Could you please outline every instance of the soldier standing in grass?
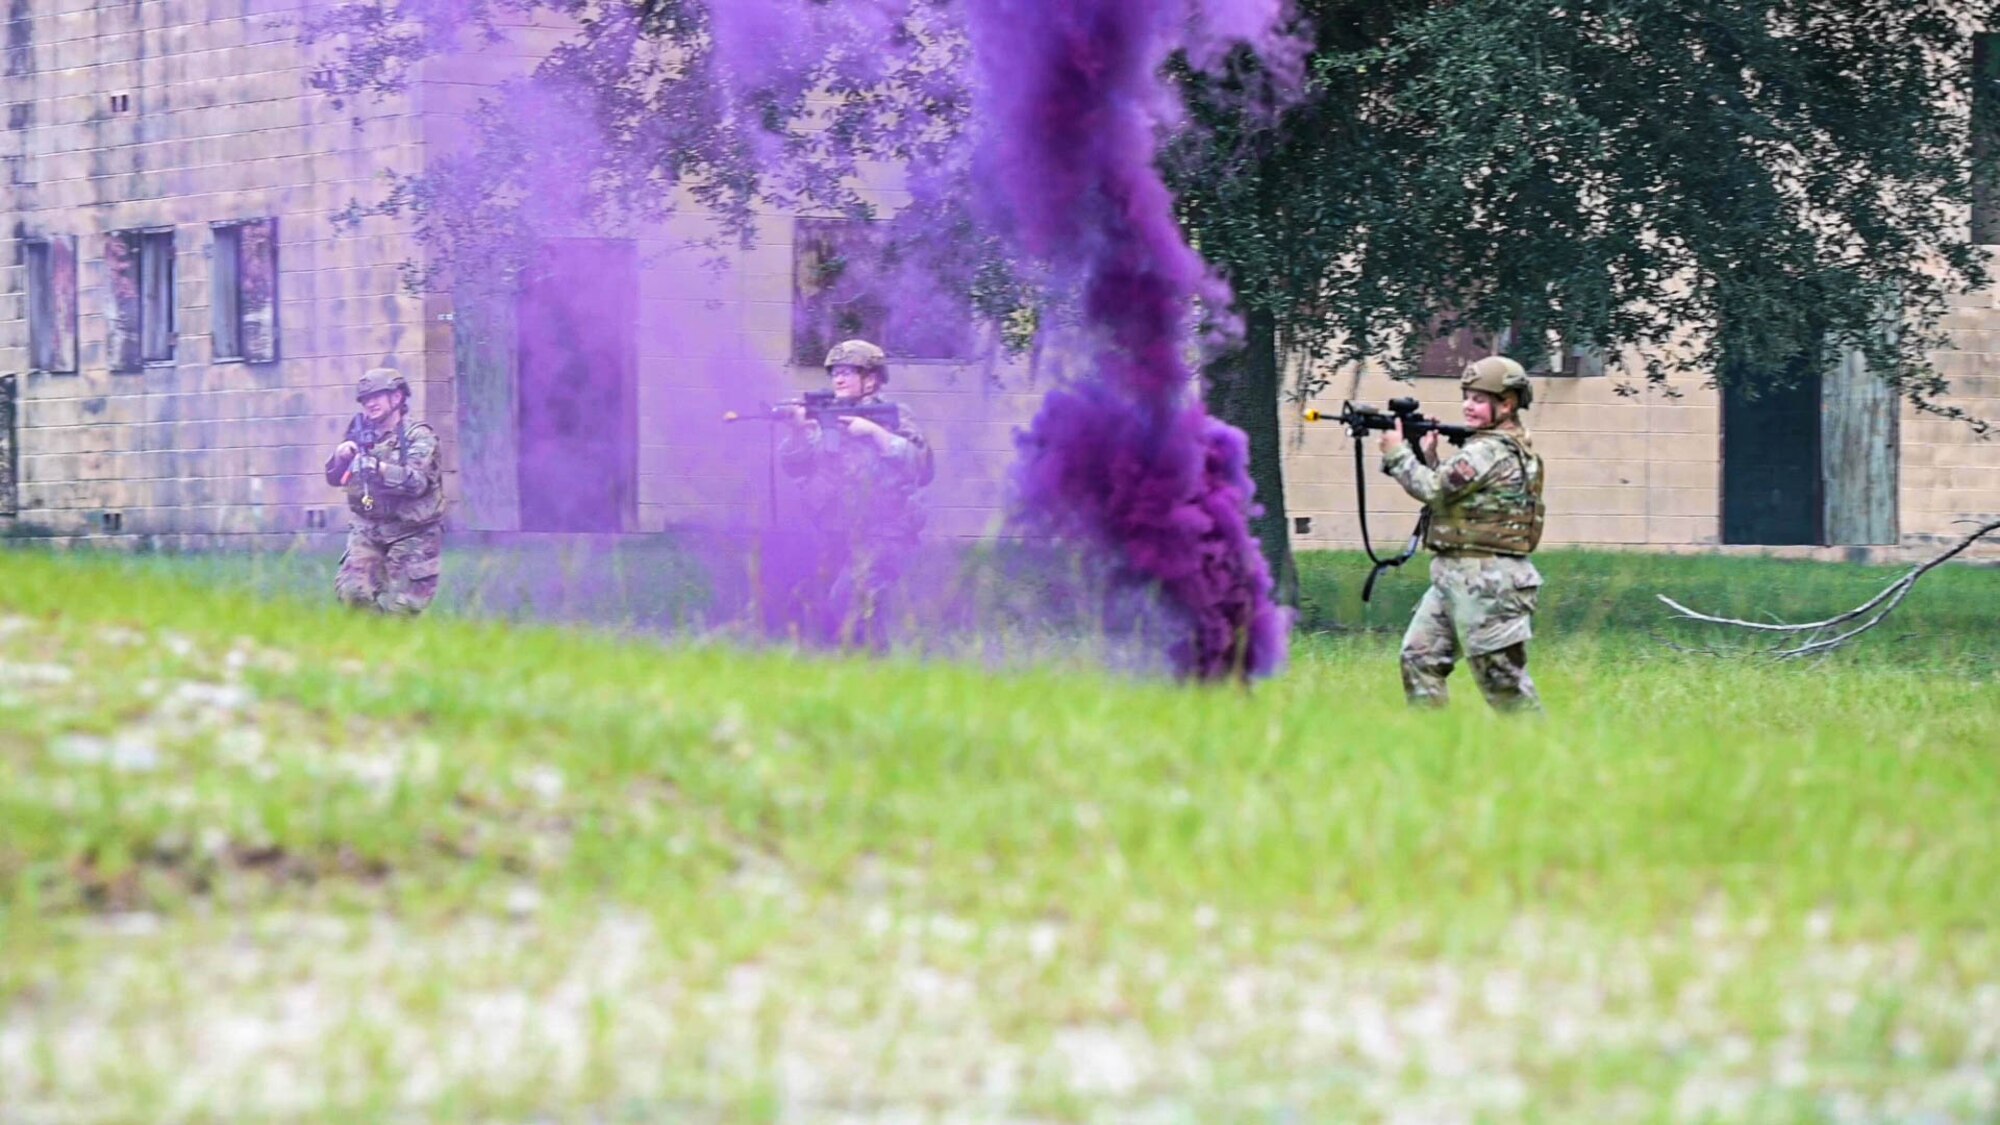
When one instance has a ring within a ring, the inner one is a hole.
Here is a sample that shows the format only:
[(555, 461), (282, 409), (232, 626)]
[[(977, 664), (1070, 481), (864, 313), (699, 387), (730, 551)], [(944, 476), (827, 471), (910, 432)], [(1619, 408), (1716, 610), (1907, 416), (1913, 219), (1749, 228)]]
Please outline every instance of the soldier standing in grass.
[(1461, 377), (1464, 419), (1476, 432), (1451, 459), (1435, 467), (1436, 434), (1425, 435), (1422, 458), (1392, 429), (1382, 436), (1383, 470), (1430, 510), (1426, 544), (1434, 553), (1430, 584), (1404, 636), (1400, 655), (1407, 700), (1416, 706), (1442, 706), (1447, 700), (1446, 680), (1461, 653), (1467, 660), (1488, 703), (1500, 711), (1540, 710), (1540, 702), (1527, 669), (1527, 649), (1541, 576), (1528, 557), (1540, 542), (1545, 517), (1543, 464), (1518, 416), (1532, 402), (1532, 387), (1522, 365), (1504, 356), (1490, 356), (1467, 366)]
[[(890, 594), (914, 549), (925, 518), (914, 496), (934, 475), (932, 453), (908, 408), (898, 404), (893, 429), (859, 417), (838, 418), (841, 434), (829, 434), (801, 408), (794, 409), (790, 431), (778, 454), (785, 473), (800, 482), (804, 510), (815, 543), (814, 570), (801, 594), (811, 626), (825, 642), (886, 648)], [(833, 347), (824, 361), (836, 401), (856, 405), (884, 403), (880, 392), (889, 379), (884, 349), (864, 340), (848, 340)]]
[(426, 423), (408, 421), (409, 386), (402, 374), (387, 367), (371, 369), (359, 379), (355, 396), (362, 409), (325, 465), (327, 484), (345, 489), (352, 515), (347, 543), (335, 580), (336, 594), (345, 605), (412, 617), (422, 612), (434, 598), (441, 568), (443, 497), (436, 433)]

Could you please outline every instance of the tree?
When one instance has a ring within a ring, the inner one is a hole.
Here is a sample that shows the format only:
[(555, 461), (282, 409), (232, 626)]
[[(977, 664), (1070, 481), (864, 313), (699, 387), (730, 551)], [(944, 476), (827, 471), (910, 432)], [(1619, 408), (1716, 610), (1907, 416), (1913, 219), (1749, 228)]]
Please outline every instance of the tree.
[[(1314, 35), (1308, 86), (1279, 114), (1241, 108), (1238, 80), (1186, 79), (1196, 112), (1170, 167), (1196, 244), (1227, 276), (1246, 315), (1249, 384), (1211, 396), (1218, 414), (1251, 434), (1273, 572), (1289, 572), (1277, 449), (1279, 401), (1261, 357), (1332, 360), (1416, 354), (1412, 344), (1433, 323), (1513, 329), (1517, 356), (1533, 364), (1549, 337), (1605, 350), (1640, 348), (1652, 381), (1671, 374), (1669, 342), (1694, 340), (1685, 364), (1725, 377), (1776, 378), (1831, 349), (1852, 344), (1919, 406), (1959, 418), (1926, 354), (1942, 342), (1936, 326), (1951, 293), (1983, 282), (1983, 258), (1961, 226), (1972, 183), (1967, 120), (1972, 28), (1983, 27), (1995, 7), (1987, 0), (1460, 0), (1318, 0), (1300, 5)], [(1901, 331), (1883, 332), (1885, 310), (1903, 311)]]

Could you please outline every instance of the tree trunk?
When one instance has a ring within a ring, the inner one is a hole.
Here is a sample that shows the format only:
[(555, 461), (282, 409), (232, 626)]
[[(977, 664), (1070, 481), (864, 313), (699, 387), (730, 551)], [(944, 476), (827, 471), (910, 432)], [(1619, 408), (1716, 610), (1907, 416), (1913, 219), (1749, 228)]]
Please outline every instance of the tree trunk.
[(1262, 514), (1252, 520), (1252, 529), (1258, 538), (1274, 579), (1274, 599), (1287, 606), (1298, 604), (1298, 576), (1290, 548), (1282, 469), (1282, 442), (1279, 409), (1281, 374), (1278, 357), (1276, 318), (1266, 311), (1253, 309), (1246, 312), (1244, 347), (1213, 364), (1208, 371), (1206, 400), (1211, 415), (1242, 430), (1248, 439), (1250, 473)]

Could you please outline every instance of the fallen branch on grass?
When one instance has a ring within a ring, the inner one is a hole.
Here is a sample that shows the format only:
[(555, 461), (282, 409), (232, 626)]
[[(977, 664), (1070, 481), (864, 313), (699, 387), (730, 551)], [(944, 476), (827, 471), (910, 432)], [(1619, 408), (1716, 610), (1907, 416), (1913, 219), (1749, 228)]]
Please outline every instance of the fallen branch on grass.
[(1779, 635), (1779, 639), (1764, 651), (1777, 659), (1790, 659), (1829, 653), (1876, 626), (1898, 607), (1920, 578), (1930, 570), (1955, 557), (2000, 527), (2000, 518), (1982, 524), (1944, 552), (1916, 566), (1866, 602), (1837, 616), (1808, 623), (1757, 622), (1698, 613), (1665, 595), (1656, 596), (1675, 611), (1678, 618)]

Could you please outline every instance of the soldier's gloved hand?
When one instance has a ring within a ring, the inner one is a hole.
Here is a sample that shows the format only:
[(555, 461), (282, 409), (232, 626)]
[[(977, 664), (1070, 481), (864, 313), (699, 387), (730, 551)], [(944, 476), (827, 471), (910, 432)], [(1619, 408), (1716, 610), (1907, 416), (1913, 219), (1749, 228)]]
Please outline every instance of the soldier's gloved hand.
[(866, 438), (878, 441), (883, 437), (888, 435), (888, 431), (875, 422), (859, 416), (844, 416), (839, 419), (848, 435), (857, 438)]
[(359, 455), (360, 447), (354, 442), (350, 440), (341, 442), (336, 448), (334, 455), (337, 460), (350, 461)]

